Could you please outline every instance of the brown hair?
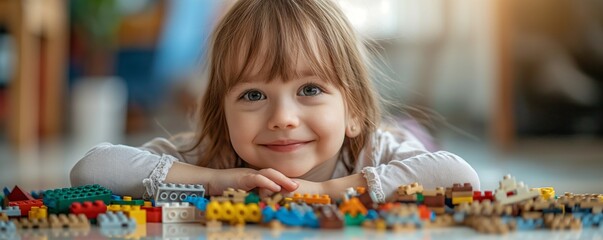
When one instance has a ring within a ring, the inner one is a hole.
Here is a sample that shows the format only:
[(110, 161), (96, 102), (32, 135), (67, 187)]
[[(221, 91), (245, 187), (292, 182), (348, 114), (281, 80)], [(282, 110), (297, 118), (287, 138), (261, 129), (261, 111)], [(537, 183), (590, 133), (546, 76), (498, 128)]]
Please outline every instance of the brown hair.
[(216, 26), (211, 39), (208, 65), (209, 69), (209, 81), (198, 110), (197, 133), (189, 151), (203, 145), (198, 165), (213, 168), (236, 168), (237, 156), (230, 142), (224, 110), (224, 98), (228, 91), (250, 72), (256, 66), (260, 66), (261, 72), (267, 75), (267, 82), (278, 76), (285, 81), (297, 76), (295, 62), (299, 53), (309, 61), (310, 68), (318, 77), (340, 87), (348, 113), (356, 119), (361, 131), (360, 135), (354, 138), (346, 138), (345, 143), (354, 162), (359, 157), (360, 152), (376, 129), (380, 115), (378, 101), (369, 77), (369, 62), (366, 47), (357, 37), (342, 11), (330, 0), (240, 0), (235, 3)]

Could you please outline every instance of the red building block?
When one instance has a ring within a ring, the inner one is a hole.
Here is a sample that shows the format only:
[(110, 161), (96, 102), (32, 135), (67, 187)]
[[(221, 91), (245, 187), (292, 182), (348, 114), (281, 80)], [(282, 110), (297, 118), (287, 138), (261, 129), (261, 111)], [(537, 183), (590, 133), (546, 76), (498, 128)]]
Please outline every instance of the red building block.
[(494, 197), (492, 191), (484, 191), (483, 195), (481, 191), (474, 191), (473, 194), (473, 200), (476, 201), (482, 202), (484, 200), (489, 200), (493, 202), (494, 201)]
[(11, 192), (5, 197), (7, 198), (9, 202), (14, 201), (34, 200), (36, 200), (28, 193), (23, 191), (17, 186), (15, 186)]
[(28, 216), (29, 210), (30, 212), (31, 207), (35, 206), (40, 207), (43, 205), (43, 201), (41, 200), (36, 199), (32, 200), (28, 200), (14, 201), (10, 201), (8, 206), (17, 206), (19, 207), (21, 212), (21, 216)]
[(146, 206), (142, 206), (141, 209), (146, 210), (146, 222), (149, 222), (162, 223), (162, 208), (160, 207), (154, 207)]
[(107, 211), (107, 207), (103, 201), (101, 200), (97, 200), (94, 202), (86, 201), (82, 203), (78, 202), (76, 202), (72, 203), (69, 209), (71, 213), (76, 214), (83, 214), (89, 219), (93, 219), (97, 218), (99, 214), (108, 212)]

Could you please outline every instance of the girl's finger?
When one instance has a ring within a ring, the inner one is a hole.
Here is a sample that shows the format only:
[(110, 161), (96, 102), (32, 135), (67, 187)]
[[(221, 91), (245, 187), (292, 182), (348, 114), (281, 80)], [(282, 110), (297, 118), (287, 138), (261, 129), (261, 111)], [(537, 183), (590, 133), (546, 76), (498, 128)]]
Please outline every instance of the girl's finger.
[(241, 181), (240, 185), (245, 187), (244, 188), (243, 190), (247, 191), (254, 188), (264, 188), (274, 192), (280, 192), (281, 190), (281, 186), (276, 183), (265, 176), (264, 176), (260, 174), (249, 174), (240, 179)]
[(280, 172), (276, 170), (271, 168), (266, 168), (268, 169), (263, 169), (259, 170), (260, 174), (266, 177), (275, 183), (283, 187), (285, 191), (291, 192), (295, 191), (298, 187), (298, 183), (294, 181)]
[(275, 192), (272, 191), (268, 189), (262, 188), (260, 188), (258, 192), (258, 194), (260, 197), (260, 199), (263, 199), (267, 197), (271, 197)]

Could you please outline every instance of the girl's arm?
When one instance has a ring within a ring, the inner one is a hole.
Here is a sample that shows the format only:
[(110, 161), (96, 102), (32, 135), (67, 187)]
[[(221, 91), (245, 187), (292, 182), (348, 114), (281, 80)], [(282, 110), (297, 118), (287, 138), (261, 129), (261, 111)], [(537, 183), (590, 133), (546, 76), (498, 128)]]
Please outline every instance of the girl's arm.
[(146, 194), (151, 197), (155, 189), (156, 184), (161, 181), (176, 183), (203, 184), (209, 194), (220, 195), (226, 187), (240, 188), (244, 190), (249, 190), (256, 187), (268, 189), (277, 192), (281, 190), (293, 191), (298, 185), (274, 170), (233, 169), (219, 170), (200, 167), (182, 162), (187, 161), (193, 162), (195, 158), (187, 158), (179, 153), (174, 145), (165, 139), (157, 138), (139, 148), (129, 146), (104, 143), (98, 145), (89, 151), (72, 169), (70, 174), (71, 184), (77, 186), (92, 184), (99, 184), (111, 190), (114, 194), (131, 196), (135, 198), (139, 198)]

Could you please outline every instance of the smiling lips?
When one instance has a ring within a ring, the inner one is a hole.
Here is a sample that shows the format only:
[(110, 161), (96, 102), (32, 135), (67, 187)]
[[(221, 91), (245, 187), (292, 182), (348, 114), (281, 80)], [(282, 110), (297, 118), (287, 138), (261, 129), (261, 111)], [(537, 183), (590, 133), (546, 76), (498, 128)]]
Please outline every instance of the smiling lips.
[(313, 141), (304, 141), (290, 140), (287, 140), (283, 141), (278, 141), (272, 142), (268, 144), (261, 144), (261, 146), (263, 146), (273, 151), (278, 152), (292, 152), (304, 146)]

